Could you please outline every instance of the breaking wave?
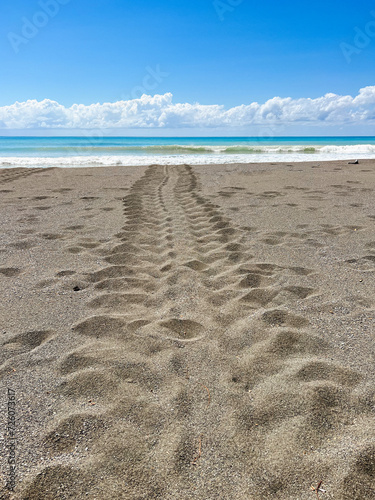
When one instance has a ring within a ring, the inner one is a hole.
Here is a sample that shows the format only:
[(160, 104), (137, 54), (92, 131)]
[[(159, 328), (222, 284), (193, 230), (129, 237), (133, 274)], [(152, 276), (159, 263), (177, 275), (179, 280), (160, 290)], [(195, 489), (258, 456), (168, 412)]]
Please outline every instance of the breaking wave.
[(127, 166), (131, 165), (168, 164), (182, 164), (186, 163), (199, 164), (279, 162), (324, 161), (334, 160), (375, 158), (375, 144), (330, 145), (272, 144), (231, 145), (225, 144), (183, 145), (179, 144), (145, 145), (110, 145), (91, 142), (89, 138), (84, 144), (32, 145), (28, 144), (20, 149), (9, 147), (0, 151), (0, 167), (45, 167), (49, 166), (66, 167), (104, 166), (120, 165)]

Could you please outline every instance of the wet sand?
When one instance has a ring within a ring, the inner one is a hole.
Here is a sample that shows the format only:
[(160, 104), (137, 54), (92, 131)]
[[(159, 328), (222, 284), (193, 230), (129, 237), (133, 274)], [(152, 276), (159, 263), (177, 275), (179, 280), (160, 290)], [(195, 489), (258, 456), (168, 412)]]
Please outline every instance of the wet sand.
[(321, 481), (319, 499), (362, 500), (375, 498), (375, 340), (375, 160), (361, 160), (358, 166), (343, 162), (239, 165), (120, 167), (65, 169), (9, 169), (0, 171), (0, 294), (0, 341), (1, 427), (7, 428), (7, 389), (15, 390), (16, 432), (16, 492), (7, 491), (9, 437), (1, 433), (0, 499), (159, 499), (312, 500)]

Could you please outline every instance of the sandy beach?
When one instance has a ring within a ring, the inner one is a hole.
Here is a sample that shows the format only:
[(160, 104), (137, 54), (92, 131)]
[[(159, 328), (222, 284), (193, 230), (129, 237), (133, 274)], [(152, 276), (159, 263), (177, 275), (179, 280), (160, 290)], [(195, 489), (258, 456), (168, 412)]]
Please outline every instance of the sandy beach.
[(345, 161), (271, 164), (24, 169), (0, 169), (0, 337), (1, 429), (7, 429), (10, 389), (15, 395), (15, 491), (9, 491), (9, 433), (1, 432), (0, 499), (14, 499), (245, 500), (266, 499), (293, 500), (370, 500), (375, 498), (375, 160), (360, 160), (356, 166)]

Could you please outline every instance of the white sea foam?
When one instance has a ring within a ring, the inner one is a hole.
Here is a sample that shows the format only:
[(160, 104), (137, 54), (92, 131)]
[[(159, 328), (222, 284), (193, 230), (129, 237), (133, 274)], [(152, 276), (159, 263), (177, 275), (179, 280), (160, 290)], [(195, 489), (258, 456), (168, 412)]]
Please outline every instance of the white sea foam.
[(189, 146), (179, 145), (145, 146), (125, 149), (124, 154), (110, 154), (103, 155), (105, 148), (96, 148), (101, 150), (102, 154), (92, 155), (86, 150), (86, 154), (72, 155), (73, 151), (70, 147), (70, 154), (58, 157), (48, 156), (43, 157), (33, 156), (16, 156), (0, 157), (0, 168), (15, 167), (73, 167), (146, 165), (153, 164), (199, 164), (285, 162), (320, 161), (360, 159), (375, 159), (375, 145), (368, 144), (358, 145), (327, 145), (323, 146), (311, 145), (253, 145), (249, 146), (243, 145), (226, 146), (222, 145)]

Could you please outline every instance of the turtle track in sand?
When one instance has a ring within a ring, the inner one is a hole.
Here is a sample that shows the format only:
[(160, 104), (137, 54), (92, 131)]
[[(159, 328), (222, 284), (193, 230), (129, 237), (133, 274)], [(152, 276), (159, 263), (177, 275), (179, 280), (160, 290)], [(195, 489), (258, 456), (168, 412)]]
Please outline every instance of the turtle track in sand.
[[(96, 293), (87, 305), (87, 317), (72, 328), (82, 340), (81, 347), (64, 355), (59, 367), (63, 381), (57, 392), (66, 399), (54, 426), (46, 431), (44, 441), (49, 454), (57, 459), (65, 451), (76, 449), (82, 452), (80, 460), (45, 467), (27, 485), (23, 498), (36, 499), (42, 490), (46, 498), (67, 498), (73, 493), (78, 498), (170, 499), (265, 498), (296, 499), (312, 498), (309, 484), (327, 474), (325, 457), (342, 452), (345, 440), (356, 431), (356, 419), (370, 419), (370, 404), (357, 389), (361, 376), (333, 362), (328, 345), (312, 332), (306, 319), (290, 312), (287, 306), (298, 300), (307, 300), (315, 291), (311, 288), (288, 285), (288, 278), (310, 273), (307, 269), (283, 267), (270, 263), (254, 261), (250, 249), (243, 244), (242, 231), (224, 216), (220, 208), (202, 195), (198, 179), (192, 167), (185, 165), (176, 167), (150, 166), (123, 200), (125, 222), (121, 232), (114, 238), (112, 247), (103, 257), (103, 268), (86, 276)], [(374, 468), (374, 449), (368, 446), (348, 459), (348, 469), (342, 472), (340, 482), (334, 485), (337, 499), (366, 497)]]

